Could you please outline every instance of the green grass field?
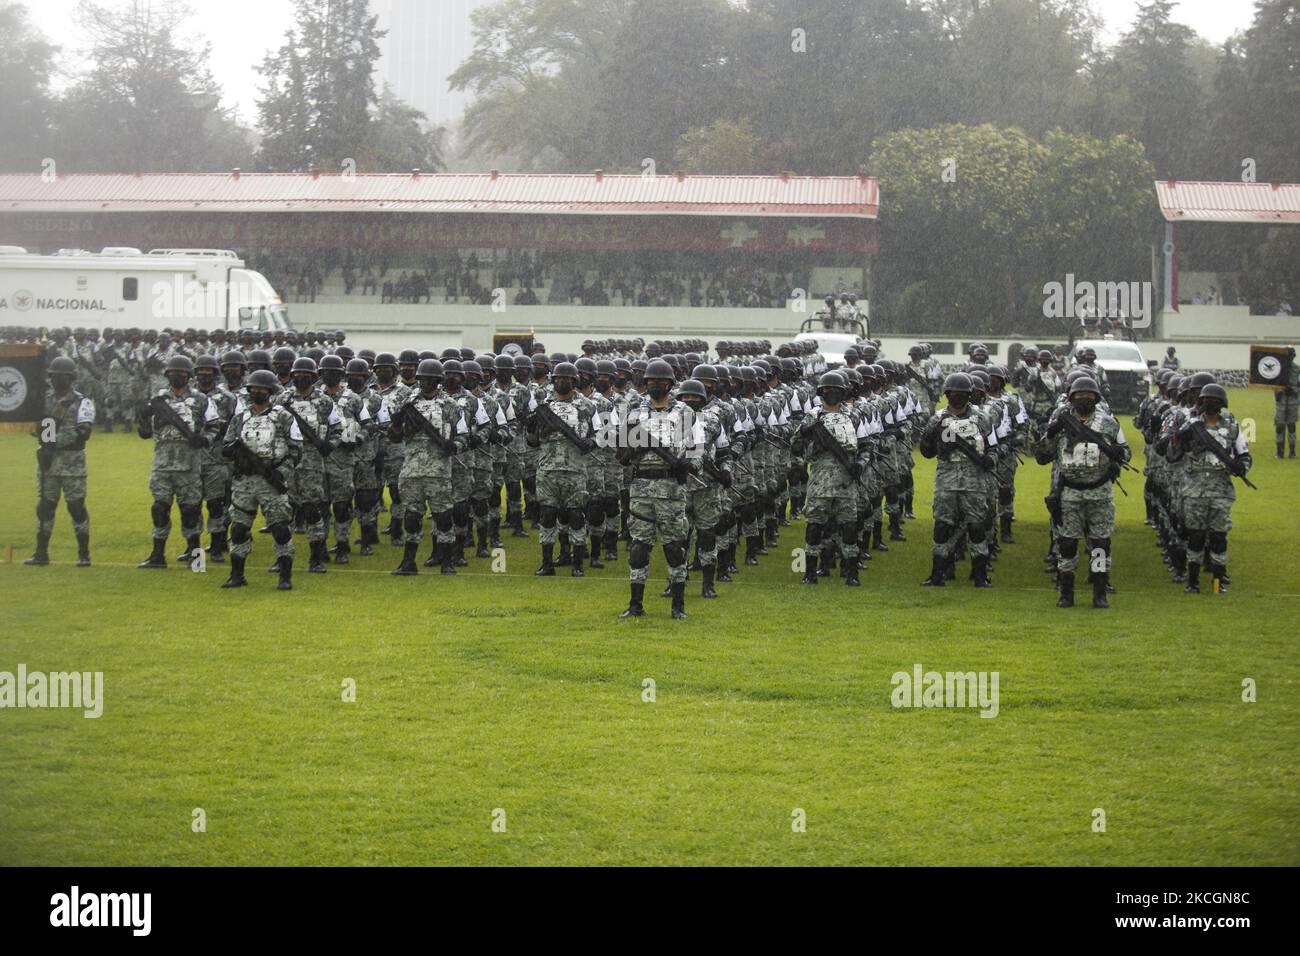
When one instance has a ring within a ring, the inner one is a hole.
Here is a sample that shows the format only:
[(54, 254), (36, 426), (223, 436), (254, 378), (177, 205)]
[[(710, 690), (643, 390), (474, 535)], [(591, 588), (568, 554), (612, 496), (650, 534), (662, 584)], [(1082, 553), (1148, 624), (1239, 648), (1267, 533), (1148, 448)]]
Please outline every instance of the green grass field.
[[(399, 553), (389, 546), (320, 577), (297, 567), (293, 593), (275, 591), (268, 538), (257, 535), (246, 590), (220, 591), (227, 569), (137, 571), (149, 548), (148, 442), (97, 433), (90, 444), (93, 569), (77, 569), (69, 520), (61, 507), (48, 569), (23, 567), (34, 540), (33, 440), (0, 436), (0, 549), (12, 545), (13, 563), (0, 564), (0, 670), (103, 671), (106, 703), (98, 721), (71, 710), (0, 710), (0, 864), (123, 865), (402, 864), (872, 864), (1295, 865), (1300, 863), (1296, 622), (1300, 612), (1300, 463), (1273, 459), (1270, 395), (1234, 391), (1232, 411), (1259, 421), (1254, 492), (1241, 488), (1231, 540), (1231, 593), (1187, 596), (1169, 581), (1141, 512), (1141, 478), (1126, 475), (1129, 498), (1119, 498), (1112, 608), (1059, 610), (1044, 566), (1046, 469), (1030, 464), (1019, 473), (1017, 540), (996, 564), (994, 590), (975, 591), (964, 578), (941, 592), (917, 586), (928, 570), (930, 462), (919, 464), (912, 538), (867, 565), (861, 589), (798, 585), (788, 551), (802, 543), (802, 524), (783, 530), (780, 550), (703, 602), (695, 574), (688, 588), (689, 622), (671, 622), (666, 600), (647, 597), (647, 618), (620, 623), (627, 598), (626, 559), (581, 579), (535, 579), (537, 541), (507, 541), (507, 574), (493, 574), (478, 560), (456, 577), (391, 578)], [(919, 663), (936, 671), (999, 671), (1001, 702), (994, 720), (963, 709), (893, 709), (890, 676)], [(1242, 679), (1257, 681), (1258, 703), (1242, 702)], [(191, 832), (193, 808), (205, 810), (207, 832)], [(344, 679), (356, 680), (356, 703), (341, 701)], [(806, 812), (806, 833), (791, 830), (795, 807)], [(1106, 832), (1093, 832), (1093, 808), (1105, 810)], [(656, 681), (656, 701), (643, 702), (643, 679)], [(506, 832), (492, 830), (496, 809), (505, 810)], [(664, 578), (656, 555), (651, 586)], [(169, 555), (184, 547), (175, 529)]]

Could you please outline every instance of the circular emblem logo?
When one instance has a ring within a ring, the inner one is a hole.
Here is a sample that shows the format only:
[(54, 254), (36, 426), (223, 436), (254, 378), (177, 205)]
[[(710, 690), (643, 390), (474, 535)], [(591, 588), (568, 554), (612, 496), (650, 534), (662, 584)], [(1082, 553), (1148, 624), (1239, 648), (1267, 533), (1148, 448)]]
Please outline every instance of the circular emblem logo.
[(1282, 363), (1276, 356), (1270, 355), (1266, 355), (1261, 357), (1257, 364), (1257, 370), (1260, 376), (1265, 379), (1272, 380), (1278, 378), (1282, 371)]
[(24, 312), (29, 311), (34, 303), (34, 298), (29, 290), (15, 290), (13, 297), (13, 303), (14, 307), (17, 311)]
[(0, 369), (0, 412), (8, 413), (17, 410), (26, 400), (28, 389), (26, 378), (17, 368), (3, 365)]

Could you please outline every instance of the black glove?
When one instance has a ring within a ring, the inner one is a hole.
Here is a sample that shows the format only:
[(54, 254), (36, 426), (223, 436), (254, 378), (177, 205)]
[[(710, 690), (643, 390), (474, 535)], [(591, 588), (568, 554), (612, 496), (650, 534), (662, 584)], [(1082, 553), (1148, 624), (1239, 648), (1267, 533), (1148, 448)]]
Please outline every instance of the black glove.
[(1231, 473), (1235, 476), (1240, 477), (1244, 477), (1248, 471), (1245, 462), (1240, 459), (1234, 459), (1230, 467)]
[(672, 472), (675, 478), (680, 482), (685, 482), (689, 476), (691, 471), (689, 463), (684, 457), (676, 461), (672, 467)]
[(720, 469), (718, 473), (718, 481), (722, 488), (729, 489), (733, 483), (733, 477), (730, 471), (725, 469)]
[(1053, 438), (1066, 428), (1059, 414), (1052, 419), (1046, 430), (1046, 437)]
[(194, 432), (189, 441), (189, 446), (197, 450), (206, 449), (209, 445), (209, 440), (202, 433)]
[(598, 446), (595, 440), (589, 437), (580, 437), (580, 441), (578, 447), (583, 454), (588, 454)]
[(316, 448), (323, 458), (328, 458), (335, 449), (335, 446), (327, 441), (321, 441)]

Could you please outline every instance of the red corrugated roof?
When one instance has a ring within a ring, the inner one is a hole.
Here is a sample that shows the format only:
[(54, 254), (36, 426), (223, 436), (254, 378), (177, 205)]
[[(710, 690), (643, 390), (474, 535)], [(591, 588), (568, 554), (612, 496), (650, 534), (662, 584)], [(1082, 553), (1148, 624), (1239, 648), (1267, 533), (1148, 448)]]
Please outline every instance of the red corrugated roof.
[(1254, 223), (1267, 222), (1300, 222), (1300, 184), (1252, 183), (1230, 181), (1226, 182), (1204, 182), (1156, 181), (1157, 200), (1164, 216), (1170, 222), (1191, 221)]
[(37, 174), (0, 174), (0, 211), (87, 212), (181, 210), (244, 212), (289, 211), (331, 211), (633, 215), (724, 215), (876, 218), (878, 207), (878, 182), (869, 176), (657, 176), (577, 174), (357, 174), (353, 176), (274, 173), (211, 174), (73, 174), (46, 183)]

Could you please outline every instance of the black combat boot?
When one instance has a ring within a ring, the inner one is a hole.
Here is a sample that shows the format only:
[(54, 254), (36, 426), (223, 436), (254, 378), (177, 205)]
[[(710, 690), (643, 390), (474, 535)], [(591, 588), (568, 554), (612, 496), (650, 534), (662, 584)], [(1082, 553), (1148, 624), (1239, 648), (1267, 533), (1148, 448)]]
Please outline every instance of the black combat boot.
[(1184, 589), (1185, 594), (1199, 593), (1200, 589), (1199, 585), (1200, 579), (1200, 564), (1190, 560), (1187, 565), (1186, 585)]
[(594, 569), (603, 569), (605, 566), (600, 558), (601, 552), (600, 548), (601, 544), (601, 535), (597, 534), (591, 536), (590, 543), (590, 567)]
[[(609, 562), (617, 561), (617, 546), (618, 536), (616, 531), (606, 531), (603, 538), (604, 548), (604, 561)], [(593, 548), (593, 554), (595, 553)]]
[(418, 574), (418, 569), (416, 565), (416, 559), (418, 548), (418, 543), (409, 541), (405, 545), (404, 555), (398, 567), (393, 570), (392, 574), (402, 576), (409, 576)]
[(717, 555), (717, 563), (716, 568), (715, 581), (725, 583), (731, 583), (733, 580), (730, 573), (730, 569), (729, 548), (719, 548)]
[(672, 605), (671, 614), (672, 618), (678, 620), (685, 619), (689, 616), (685, 613), (684, 601), (686, 582), (683, 581), (672, 584)]
[(950, 581), (955, 580), (955, 576), (956, 557), (950, 553), (945, 560), (944, 570), (945, 580)]
[(278, 590), (285, 591), (292, 589), (292, 576), (293, 558), (286, 555), (280, 559), (279, 566), (279, 580), (277, 586)]
[(991, 588), (992, 584), (988, 577), (989, 567), (989, 557), (986, 555), (972, 556), (972, 573), (975, 588)]
[(349, 563), (351, 550), (350, 542), (345, 538), (338, 540), (335, 550), (334, 563), (338, 565), (345, 565)]
[(879, 551), (887, 551), (890, 549), (884, 544), (883, 537), (883, 520), (876, 520), (873, 525), (873, 540), (872, 549)]
[(137, 565), (138, 568), (164, 569), (168, 566), (165, 557), (165, 539), (155, 538), (153, 541), (153, 547), (149, 558)]
[(489, 533), (490, 547), (495, 548), (503, 547), (500, 537), (500, 529), (501, 521), (499, 512), (494, 512), (489, 521)]
[(511, 536), (515, 538), (528, 538), (529, 536), (524, 527), (524, 520), (522, 512), (516, 511), (507, 513), (507, 523), (512, 529)]
[(844, 577), (846, 586), (856, 587), (860, 586), (858, 562), (856, 558), (846, 558), (843, 564), (845, 572)]
[(818, 556), (810, 554), (806, 554), (805, 559), (805, 571), (801, 582), (805, 584), (817, 585), (818, 581)]
[(359, 543), (359, 553), (363, 556), (370, 556), (374, 554), (373, 545), (378, 543), (377, 526), (361, 525), (361, 535)]
[(737, 572), (738, 568), (736, 560), (739, 539), (730, 545), (727, 550), (726, 570), (729, 572)]
[(535, 576), (555, 576), (555, 564), (553, 559), (554, 551), (554, 544), (542, 544), (541, 548), (542, 552), (542, 563), (535, 573)]
[(572, 562), (571, 577), (585, 577), (584, 569), (585, 553), (586, 549), (584, 544), (580, 544), (572, 547)]
[(186, 551), (177, 557), (178, 563), (187, 563), (193, 560), (196, 556), (196, 551), (202, 551), (200, 534), (186, 537)]
[(921, 582), (921, 586), (932, 587), (946, 587), (945, 559), (943, 555), (937, 554), (932, 554), (932, 566), (930, 576)]
[(1001, 528), (1001, 538), (1004, 543), (1015, 543), (1012, 531), (1012, 517), (1003, 515), (1000, 520)]
[(836, 569), (836, 546), (833, 541), (828, 546), (826, 542), (823, 542), (823, 549), (819, 567), (817, 573), (818, 577), (828, 577), (832, 571)]
[(224, 563), (228, 553), (227, 534), (223, 531), (212, 532), (208, 554), (208, 559), (213, 562), (220, 563)]
[(644, 616), (644, 612), (643, 601), (645, 586), (644, 582), (640, 583), (633, 583), (630, 585), (631, 595), (628, 608), (620, 614), (620, 619), (625, 619), (631, 617), (640, 617)]
[(913, 511), (913, 492), (907, 492), (903, 501), (903, 516), (908, 520), (916, 519), (916, 515)]
[(1276, 457), (1279, 459), (1283, 459), (1285, 450), (1285, 442), (1278, 442), (1276, 446)]
[(1230, 582), (1227, 573), (1226, 566), (1210, 564), (1210, 572), (1212, 576), (1212, 589), (1214, 593), (1226, 593)]
[(424, 567), (432, 568), (440, 565), (443, 555), (443, 550), (441, 545), (437, 542), (436, 537), (431, 537), (431, 550), (429, 555), (423, 563)]
[[(326, 573), (326, 569), (324, 565), (328, 557), (325, 553), (326, 547), (326, 542), (323, 540), (320, 541), (310, 542), (309, 563), (308, 569), (309, 573)], [(283, 575), (283, 566), (280, 573)]]
[(78, 557), (76, 563), (78, 567), (87, 567), (91, 565), (91, 561), (89, 551), (89, 536), (87, 531), (76, 535), (78, 547)]
[[(477, 527), (477, 539), (478, 543), (475, 552), (476, 559), (485, 559), (490, 557), (489, 536), (489, 529), (486, 524)], [(472, 540), (475, 534), (475, 528), (471, 525), (470, 534)]]
[(36, 544), (36, 549), (32, 556), (25, 560), (24, 564), (30, 566), (45, 566), (49, 564), (48, 550), (49, 534), (38, 534)]
[(889, 540), (896, 541), (905, 542), (907, 539), (902, 531), (902, 517), (901, 513), (895, 513), (889, 516), (889, 525), (890, 531)]
[(401, 522), (393, 518), (390, 521), (385, 533), (389, 536), (392, 544), (397, 545), (401, 543), (403, 532)]
[(231, 555), (231, 569), (229, 579), (220, 586), (223, 588), (237, 588), (246, 586), (247, 583), (244, 572), (246, 558), (244, 557)]
[(661, 591), (659, 596), (662, 598), (671, 598), (672, 594), (672, 584), (669, 579), (665, 584), (665, 588)]
[(571, 546), (567, 532), (566, 530), (560, 537), (560, 546), (558, 558), (555, 563), (560, 566), (566, 566), (570, 564), (572, 560), (572, 555)]
[(439, 551), (441, 559), (440, 573), (444, 575), (456, 575), (454, 543), (445, 543), (439, 547)]
[(1058, 577), (1058, 587), (1060, 594), (1057, 604), (1057, 608), (1069, 608), (1074, 606), (1075, 572), (1061, 571)]
[[(1189, 580), (1189, 576), (1192, 565), (1187, 559), (1186, 549), (1181, 548), (1174, 548), (1171, 553), (1173, 576), (1172, 583), (1182, 583)], [(1196, 567), (1199, 576), (1199, 563)]]
[(1108, 572), (1096, 572), (1093, 576), (1093, 608), (1105, 609), (1109, 607), (1107, 598)]
[(746, 538), (746, 551), (744, 561), (745, 565), (750, 566), (756, 566), (758, 563), (758, 556), (761, 550), (760, 540), (759, 536), (750, 536)]
[(715, 574), (715, 566), (711, 565), (704, 565), (701, 570), (703, 581), (701, 595), (702, 598), (710, 599), (717, 597), (717, 593), (713, 586)]
[(774, 516), (766, 519), (765, 523), (766, 533), (766, 545), (770, 548), (775, 547), (779, 541), (779, 536), (778, 521)]

